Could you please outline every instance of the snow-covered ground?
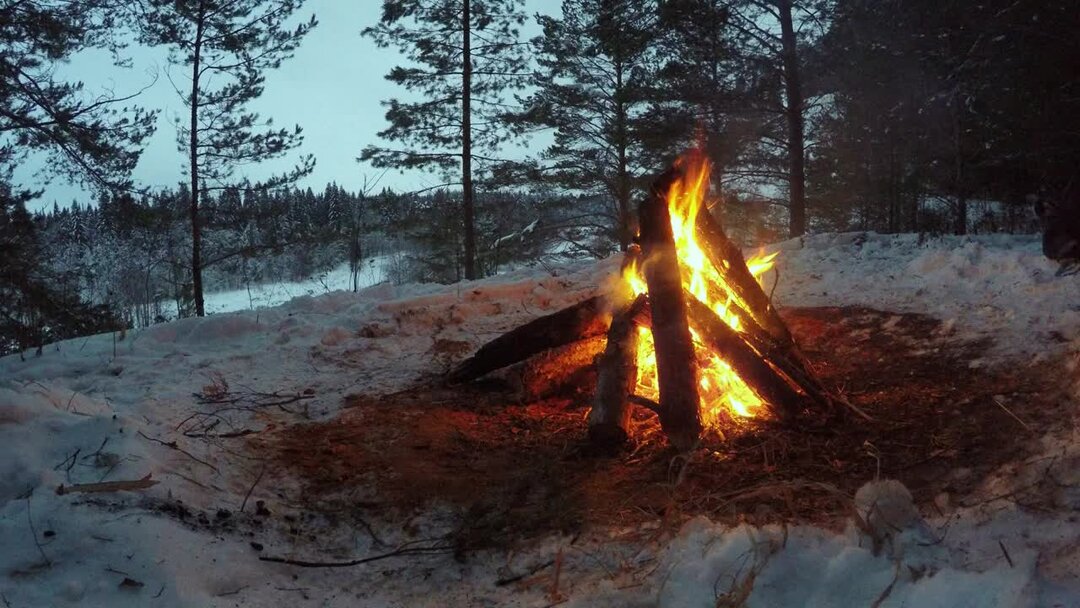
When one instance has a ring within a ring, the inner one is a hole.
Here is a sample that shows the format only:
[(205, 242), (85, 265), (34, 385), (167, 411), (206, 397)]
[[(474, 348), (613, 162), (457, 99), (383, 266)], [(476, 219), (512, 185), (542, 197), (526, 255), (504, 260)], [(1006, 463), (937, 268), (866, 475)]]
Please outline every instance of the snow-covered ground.
[[(205, 309), (210, 314), (247, 310), (277, 306), (299, 296), (309, 296), (323, 294), (335, 291), (350, 291), (352, 287), (352, 278), (348, 263), (344, 263), (327, 272), (317, 274), (304, 281), (281, 281), (255, 284), (248, 288), (206, 293), (205, 298)], [(389, 256), (379, 256), (365, 260), (358, 275), (358, 283), (360, 288), (372, 286), (387, 280), (385, 269)]]
[[(340, 569), (308, 569), (258, 561), (259, 551), (304, 559), (340, 559), (380, 553), (368, 535), (342, 529), (334, 539), (307, 542), (252, 516), (259, 501), (276, 514), (300, 509), (285, 502), (283, 488), (260, 482), (266, 465), (237, 441), (192, 439), (177, 431), (201, 409), (193, 393), (271, 394), (303, 397), (283, 409), (235, 410), (221, 428), (249, 431), (336, 415), (346, 395), (391, 393), (442, 370), (448, 352), (464, 353), (515, 325), (590, 295), (618, 268), (618, 259), (545, 271), (520, 270), (488, 280), (448, 286), (379, 284), (360, 291), (302, 295), (279, 306), (182, 320), (133, 332), (74, 340), (47, 347), (42, 357), (0, 359), (0, 604), (6, 607), (69, 606), (569, 606), (1080, 606), (1080, 522), (1067, 510), (1080, 508), (1077, 490), (1063, 490), (1066, 510), (1035, 513), (1019, 510), (1014, 502), (991, 500), (976, 508), (945, 507), (942, 513), (911, 514), (902, 491), (888, 494), (897, 507), (869, 523), (895, 535), (892, 543), (876, 553), (861, 527), (833, 530), (810, 527), (727, 527), (698, 518), (688, 521), (672, 537), (644, 529), (594, 530), (573, 542), (558, 536), (510, 555), (485, 553), (458, 564), (448, 555), (415, 556)], [(864, 305), (888, 310), (922, 312), (947, 320), (961, 337), (994, 337), (993, 362), (1022, 366), (1068, 357), (1080, 346), (1080, 277), (1055, 277), (1056, 264), (1042, 258), (1035, 238), (1022, 237), (939, 238), (921, 242), (913, 235), (838, 234), (780, 242), (778, 300), (785, 305)], [(550, 596), (547, 586), (495, 585), (496, 581), (546, 562), (561, 554), (559, 597)], [(148, 475), (158, 484), (138, 492), (57, 493), (59, 486), (140, 479)], [(1077, 462), (1077, 435), (1041, 439), (1057, 461)], [(1063, 489), (1080, 483), (1075, 466), (1055, 473)], [(380, 531), (390, 543), (408, 538), (403, 529)], [(332, 555), (318, 555), (319, 546), (335, 546)], [(1037, 466), (1017, 462), (1018, 472)]]

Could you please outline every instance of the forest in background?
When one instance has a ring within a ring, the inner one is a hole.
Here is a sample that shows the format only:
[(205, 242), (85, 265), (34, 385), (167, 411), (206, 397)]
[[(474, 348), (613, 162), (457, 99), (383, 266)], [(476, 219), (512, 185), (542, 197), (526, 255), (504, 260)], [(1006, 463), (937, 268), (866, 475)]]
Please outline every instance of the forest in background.
[[(298, 278), (377, 255), (397, 254), (391, 280), (448, 282), (491, 275), (510, 265), (534, 263), (546, 254), (599, 257), (625, 247), (634, 233), (633, 209), (653, 175), (689, 146), (701, 146), (714, 164), (713, 190), (732, 233), (745, 245), (828, 230), (954, 233), (1034, 230), (1032, 204), (1077, 211), (1080, 119), (1080, 15), (1068, 1), (996, 0), (978, 3), (946, 0), (563, 0), (559, 14), (530, 16), (518, 0), (385, 0), (379, 24), (356, 24), (363, 35), (403, 53), (403, 66), (388, 67), (387, 77), (412, 96), (388, 101), (383, 141), (359, 152), (364, 161), (387, 170), (426, 169), (444, 178), (441, 187), (417, 193), (347, 192), (332, 184), (319, 193), (294, 185), (310, 172), (314, 159), (302, 156), (294, 168), (262, 184), (237, 179), (235, 167), (298, 152), (303, 126), (281, 130), (245, 108), (263, 93), (263, 74), (288, 59), (317, 21), (289, 21), (305, 7), (301, 0), (0, 1), (0, 293), (0, 353), (74, 336), (202, 313), (202, 292)], [(139, 99), (89, 97), (81, 84), (57, 80), (51, 65), (86, 49), (107, 49), (122, 63), (130, 41), (171, 48), (170, 61), (194, 71), (179, 93), (191, 111), (189, 123), (178, 125), (178, 144), (188, 155), (189, 184), (137, 186), (128, 179), (157, 110), (133, 107)], [(50, 171), (86, 183), (95, 198), (31, 215), (24, 205), (41, 193), (16, 187), (10, 173), (33, 152), (48, 154)], [(550, 134), (551, 144), (518, 158), (508, 152), (538, 134)], [(526, 40), (521, 26), (535, 19), (541, 35)], [(217, 89), (207, 89), (203, 74), (215, 74)]]

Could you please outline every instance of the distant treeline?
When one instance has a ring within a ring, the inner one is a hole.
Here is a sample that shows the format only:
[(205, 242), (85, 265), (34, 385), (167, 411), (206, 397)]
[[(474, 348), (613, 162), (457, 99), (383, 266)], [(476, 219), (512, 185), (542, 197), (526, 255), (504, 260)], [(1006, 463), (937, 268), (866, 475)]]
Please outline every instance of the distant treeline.
[[(394, 282), (452, 282), (462, 278), (460, 195), (442, 190), (416, 195), (400, 195), (387, 190), (369, 197), (331, 184), (319, 193), (306, 189), (224, 191), (216, 196), (204, 192), (204, 272), (208, 293), (268, 282), (302, 280), (348, 262), (355, 285), (364, 260), (377, 256), (394, 254), (386, 272)], [(32, 216), (41, 246), (40, 261), (48, 268), (51, 284), (63, 294), (108, 308), (125, 327), (140, 327), (162, 320), (191, 315), (190, 232), (184, 212), (191, 199), (183, 187), (150, 195), (105, 197), (92, 204), (58, 205)], [(597, 228), (606, 222), (589, 219), (588, 208), (599, 206), (582, 198), (549, 198), (515, 191), (478, 196), (485, 220), (481, 225), (480, 262), (486, 276), (508, 266), (548, 261), (555, 243), (578, 243), (558, 248), (565, 255), (604, 255), (612, 250), (611, 240)]]

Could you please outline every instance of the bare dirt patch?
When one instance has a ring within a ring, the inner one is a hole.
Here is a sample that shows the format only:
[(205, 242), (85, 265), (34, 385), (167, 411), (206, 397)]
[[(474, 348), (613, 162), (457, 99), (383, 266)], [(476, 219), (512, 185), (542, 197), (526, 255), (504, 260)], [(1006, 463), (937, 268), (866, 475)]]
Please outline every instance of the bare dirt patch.
[(796, 429), (755, 422), (731, 429), (725, 437), (711, 436), (689, 458), (677, 457), (664, 445), (651, 412), (635, 411), (635, 443), (618, 456), (607, 458), (589, 454), (584, 441), (588, 396), (579, 394), (532, 403), (517, 403), (508, 389), (490, 381), (452, 388), (421, 387), (386, 397), (352, 397), (345, 412), (334, 421), (292, 426), (251, 440), (255, 449), (266, 450), (285, 472), (301, 480), (307, 497), (321, 499), (361, 487), (372, 490), (368, 508), (391, 520), (435, 504), (452, 505), (461, 513), (460, 542), (464, 547), (485, 546), (556, 531), (571, 532), (590, 526), (634, 524), (649, 519), (695, 514), (760, 522), (786, 520), (825, 522), (847, 514), (847, 505), (838, 498), (878, 475), (902, 480), (925, 507), (942, 492), (959, 499), (971, 493), (993, 469), (1033, 453), (1039, 437), (1069, 418), (1059, 366), (988, 366), (981, 362), (989, 343), (956, 340), (935, 318), (849, 307), (789, 309), (783, 315), (824, 382), (835, 385), (875, 420), (818, 421)]

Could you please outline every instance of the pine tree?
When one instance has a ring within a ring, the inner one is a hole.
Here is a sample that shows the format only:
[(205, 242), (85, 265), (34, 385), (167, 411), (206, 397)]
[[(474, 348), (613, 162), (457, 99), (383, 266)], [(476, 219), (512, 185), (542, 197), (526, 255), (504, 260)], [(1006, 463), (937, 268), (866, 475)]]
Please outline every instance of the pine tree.
[(524, 123), (554, 129), (554, 142), (542, 155), (541, 175), (547, 181), (568, 189), (606, 197), (611, 203), (610, 221), (615, 239), (625, 250), (634, 234), (631, 206), (636, 174), (643, 159), (643, 143), (635, 127), (647, 100), (646, 87), (651, 75), (649, 52), (656, 29), (656, 13), (649, 3), (636, 0), (563, 0), (561, 17), (544, 16), (539, 19), (544, 33), (532, 42), (542, 71), (535, 81), (538, 90), (525, 101), (528, 110), (517, 118)]
[(152, 133), (155, 113), (123, 105), (135, 96), (90, 95), (81, 83), (58, 78), (55, 65), (86, 49), (109, 49), (119, 63), (121, 46), (117, 41), (115, 16), (122, 4), (109, 0), (72, 0), (64, 2), (27, 2), (19, 0), (0, 0), (0, 355), (31, 344), (38, 344), (111, 325), (116, 321), (107, 311), (84, 306), (76, 292), (57, 291), (54, 279), (42, 261), (38, 231), (26, 212), (25, 203), (40, 193), (18, 189), (11, 183), (13, 170), (33, 154), (44, 155), (47, 161), (45, 175), (61, 175), (102, 192), (130, 187), (129, 173), (139, 158), (142, 142)]
[[(302, 132), (299, 126), (289, 129), (275, 129), (270, 119), (264, 120), (246, 107), (263, 93), (265, 71), (276, 68), (293, 54), (306, 34), (316, 25), (315, 16), (293, 27), (287, 23), (301, 5), (303, 0), (146, 0), (148, 9), (143, 12), (143, 42), (169, 47), (171, 64), (187, 66), (191, 77), (183, 99), (190, 112), (186, 123), (178, 124), (178, 145), (187, 156), (190, 192), (189, 211), (192, 240), (191, 276), (195, 315), (205, 315), (203, 277), (201, 201), (211, 189), (242, 188), (247, 184), (235, 177), (236, 167), (281, 157), (302, 143)], [(279, 187), (293, 182), (310, 173), (315, 160), (307, 155), (293, 170), (262, 183), (263, 188)]]
[(718, 193), (730, 171), (735, 168), (758, 130), (756, 122), (742, 111), (750, 101), (753, 89), (744, 76), (746, 69), (736, 44), (737, 37), (729, 22), (728, 0), (669, 0), (662, 5), (660, 25), (662, 33), (657, 45), (661, 64), (650, 94), (650, 107), (642, 125), (648, 147), (669, 157), (689, 145), (701, 145), (712, 164), (711, 176)]
[[(398, 47), (412, 65), (394, 67), (386, 78), (425, 99), (412, 103), (392, 99), (386, 102), (388, 126), (379, 137), (403, 144), (403, 149), (369, 146), (362, 151), (361, 160), (371, 161), (376, 167), (421, 168), (440, 171), (449, 182), (442, 186), (461, 185), (465, 279), (477, 279), (475, 198), (475, 176), (499, 161), (494, 156), (511, 134), (500, 119), (506, 112), (507, 92), (524, 82), (526, 59), (518, 28), (525, 22), (520, 0), (384, 0), (380, 23), (363, 31), (381, 47)], [(460, 174), (460, 182), (450, 176)]]
[(756, 113), (779, 117), (782, 129), (769, 128), (773, 121), (763, 120), (760, 144), (765, 153), (757, 163), (765, 164), (769, 158), (781, 159), (786, 168), (789, 204), (789, 233), (792, 237), (804, 235), (807, 225), (806, 192), (807, 115), (809, 110), (806, 76), (807, 47), (824, 33), (833, 0), (735, 0), (728, 5), (731, 26), (738, 32), (738, 45), (742, 50), (748, 70), (747, 77), (758, 81), (763, 86), (756, 103), (747, 106)]

